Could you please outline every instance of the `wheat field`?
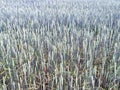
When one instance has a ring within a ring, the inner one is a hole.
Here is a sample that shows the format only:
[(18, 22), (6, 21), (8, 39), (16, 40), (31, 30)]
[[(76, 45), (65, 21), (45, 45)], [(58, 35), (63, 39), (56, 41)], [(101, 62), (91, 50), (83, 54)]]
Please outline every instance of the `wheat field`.
[(120, 28), (120, 1), (118, 0), (64, 0), (4, 0), (0, 0), (0, 90), (120, 90)]

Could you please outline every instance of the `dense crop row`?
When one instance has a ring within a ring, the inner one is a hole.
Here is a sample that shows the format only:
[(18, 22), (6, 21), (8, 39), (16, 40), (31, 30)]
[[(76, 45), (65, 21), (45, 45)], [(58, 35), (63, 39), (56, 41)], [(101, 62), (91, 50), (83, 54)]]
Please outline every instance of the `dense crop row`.
[(4, 90), (116, 90), (120, 89), (120, 35), (120, 5), (119, 1), (111, 0), (109, 2), (101, 0), (94, 1), (90, 0), (82, 1), (84, 0), (59, 0), (61, 1), (55, 0), (56, 1), (50, 0), (34, 0), (36, 1), (30, 0), (12, 0), (8, 1), (6, 0), (4, 1), (0, 1), (0, 48), (0, 88)]

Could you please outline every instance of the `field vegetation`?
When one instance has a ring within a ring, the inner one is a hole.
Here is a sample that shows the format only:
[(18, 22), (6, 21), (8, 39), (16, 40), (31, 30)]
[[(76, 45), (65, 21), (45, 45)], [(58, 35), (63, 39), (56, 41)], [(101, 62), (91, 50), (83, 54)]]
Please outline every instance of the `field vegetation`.
[(120, 90), (120, 2), (116, 0), (80, 0), (33, 0), (1, 0), (0, 3), (0, 88), (3, 90)]

